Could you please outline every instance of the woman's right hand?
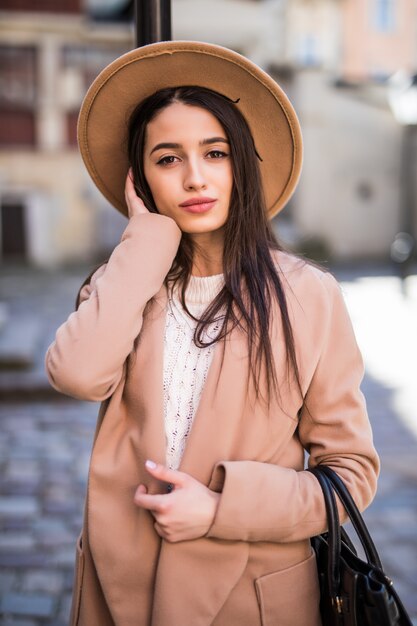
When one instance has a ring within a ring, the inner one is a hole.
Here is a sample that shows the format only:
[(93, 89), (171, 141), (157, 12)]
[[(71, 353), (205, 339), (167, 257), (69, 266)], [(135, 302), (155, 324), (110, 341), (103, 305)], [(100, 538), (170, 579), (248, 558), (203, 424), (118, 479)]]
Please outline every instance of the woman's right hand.
[(129, 168), (125, 184), (125, 198), (128, 209), (128, 217), (130, 218), (137, 215), (147, 214), (149, 212), (144, 203), (138, 196), (136, 193), (133, 182), (133, 177), (132, 168)]

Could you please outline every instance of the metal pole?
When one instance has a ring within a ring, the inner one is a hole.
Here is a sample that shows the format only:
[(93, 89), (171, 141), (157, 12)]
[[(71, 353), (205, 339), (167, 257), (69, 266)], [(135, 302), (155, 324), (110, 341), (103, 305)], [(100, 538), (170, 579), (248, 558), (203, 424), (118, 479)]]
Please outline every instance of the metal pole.
[(414, 166), (414, 131), (415, 127), (412, 125), (407, 125), (402, 128), (403, 133), (402, 140), (401, 171), (401, 231), (397, 234), (391, 247), (391, 255), (393, 260), (397, 262), (402, 285), (402, 293), (407, 296), (406, 279), (410, 273), (411, 267), (415, 253), (416, 244), (415, 237), (415, 224), (414, 213), (415, 207), (414, 178), (413, 174)]
[(404, 231), (409, 235), (409, 253), (404, 264), (404, 279), (409, 275), (415, 250), (414, 213), (415, 208), (414, 205), (415, 201), (414, 186), (414, 176), (413, 174), (415, 162), (414, 157), (414, 125), (408, 125), (404, 127), (403, 146), (403, 192), (402, 202)]
[(171, 0), (135, 0), (135, 21), (136, 43), (137, 47), (160, 41), (166, 41), (171, 40)]

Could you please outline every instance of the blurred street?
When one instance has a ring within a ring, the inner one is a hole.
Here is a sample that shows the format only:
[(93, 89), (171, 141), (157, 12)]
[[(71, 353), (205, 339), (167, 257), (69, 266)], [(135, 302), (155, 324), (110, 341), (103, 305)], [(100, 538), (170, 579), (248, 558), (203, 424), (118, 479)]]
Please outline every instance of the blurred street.
[[(58, 327), (73, 309), (78, 288), (92, 267), (76, 267), (57, 273), (10, 265), (0, 268), (1, 295), (0, 310), (0, 393), (2, 400), (0, 413), (0, 624), (20, 626), (66, 626), (71, 595), (75, 540), (81, 528), (84, 495), (92, 436), (99, 404), (66, 400), (50, 389), (44, 371), (44, 354)], [(399, 279), (394, 276), (390, 267), (355, 267), (334, 270), (343, 288), (367, 369), (363, 387), (382, 465), (378, 495), (365, 515), (387, 572), (393, 579), (402, 599), (417, 625), (417, 388), (416, 382), (417, 334), (417, 276), (408, 277), (406, 286), (409, 296), (404, 299)]]

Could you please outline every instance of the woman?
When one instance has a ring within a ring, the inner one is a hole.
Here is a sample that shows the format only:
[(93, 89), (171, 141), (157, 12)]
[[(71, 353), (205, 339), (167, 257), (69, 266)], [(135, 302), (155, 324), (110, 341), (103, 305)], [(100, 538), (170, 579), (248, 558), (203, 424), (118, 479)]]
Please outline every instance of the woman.
[(308, 539), (327, 527), (323, 498), (317, 479), (305, 469), (305, 452), (310, 466), (322, 463), (332, 466), (343, 478), (361, 510), (373, 499), (379, 467), (360, 386), (364, 369), (338, 284), (331, 275), (279, 250), (267, 220), (284, 206), (295, 187), (301, 166), (301, 137), (295, 112), (279, 87), (256, 66), (229, 50), (196, 42), (172, 42), (151, 45), (124, 55), (101, 73), (84, 100), (78, 125), (82, 156), (97, 186), (115, 206), (128, 215), (130, 221), (109, 260), (81, 287), (78, 308), (60, 328), (46, 355), (47, 372), (53, 387), (74, 397), (101, 402), (89, 478), (84, 527), (78, 553), (71, 624), (82, 626), (234, 626), (320, 626), (319, 595), (315, 558)]

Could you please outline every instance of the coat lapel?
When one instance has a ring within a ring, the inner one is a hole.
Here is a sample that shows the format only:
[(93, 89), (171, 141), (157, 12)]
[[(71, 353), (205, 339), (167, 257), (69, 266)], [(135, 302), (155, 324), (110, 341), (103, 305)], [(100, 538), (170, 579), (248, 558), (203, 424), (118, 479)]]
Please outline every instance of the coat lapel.
[(230, 458), (235, 447), (236, 427), (246, 407), (248, 386), (247, 377), (247, 352), (246, 339), (242, 332), (234, 331), (225, 341), (216, 344), (213, 358), (201, 396), (179, 469), (190, 474), (205, 484), (209, 484), (214, 465), (220, 460)]
[[(180, 465), (179, 470), (190, 474), (205, 484), (209, 484), (214, 464), (220, 460), (229, 458), (235, 448), (236, 440), (236, 428), (243, 413), (250, 408), (248, 397), (248, 373), (246, 336), (241, 331), (235, 330), (226, 341), (216, 344), (212, 360)], [(166, 447), (163, 400), (163, 372), (164, 338), (168, 298), (166, 288), (162, 287), (146, 314), (133, 370), (126, 387), (129, 403), (135, 402), (141, 417), (139, 424), (140, 434), (140, 445), (138, 453), (141, 462), (149, 458), (159, 463), (166, 463)]]

